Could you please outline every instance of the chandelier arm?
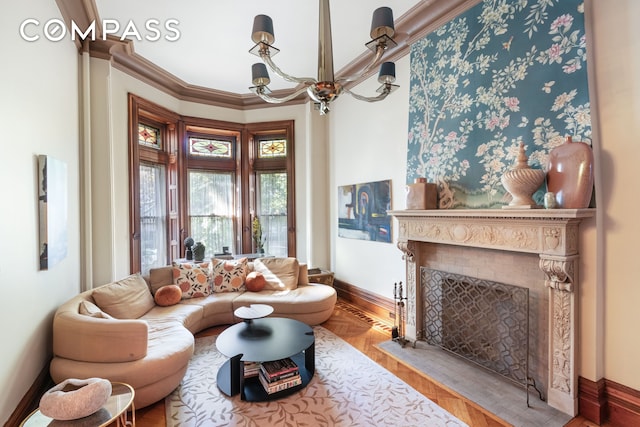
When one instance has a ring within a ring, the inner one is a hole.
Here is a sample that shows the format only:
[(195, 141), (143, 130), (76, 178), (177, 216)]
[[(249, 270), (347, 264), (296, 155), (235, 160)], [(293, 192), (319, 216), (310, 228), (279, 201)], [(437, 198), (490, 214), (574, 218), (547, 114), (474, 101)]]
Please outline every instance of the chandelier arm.
[(370, 62), (365, 68), (356, 73), (349, 76), (342, 77), (336, 81), (343, 83), (353, 81), (361, 77), (372, 69), (382, 57), (384, 53), (385, 49), (383, 46), (378, 46), (372, 60)]
[[(252, 82), (254, 86), (248, 88), (265, 101), (271, 103), (285, 103), (297, 97), (306, 91), (310, 99), (318, 105), (321, 115), (328, 113), (330, 104), (344, 91), (360, 101), (375, 102), (383, 100), (399, 86), (392, 84), (395, 80), (395, 64), (391, 61), (380, 63), (386, 49), (398, 45), (393, 39), (395, 33), (392, 12), (387, 6), (374, 10), (370, 34), (372, 39), (364, 45), (373, 53), (371, 60), (359, 71), (351, 75), (336, 79), (334, 73), (329, 0), (319, 0), (320, 10), (319, 17), (318, 72), (317, 78), (292, 76), (282, 71), (271, 58), (280, 51), (272, 45), (275, 40), (271, 18), (266, 15), (256, 15), (251, 38), (256, 44), (249, 52), (260, 57), (263, 63), (253, 63), (252, 68)], [(377, 80), (383, 85), (377, 89), (378, 96), (367, 97), (352, 92), (344, 87), (344, 82), (354, 82), (370, 74), (373, 68), (381, 63)], [(271, 92), (267, 86), (270, 82), (267, 67), (285, 81), (304, 86), (294, 90), (290, 95), (279, 98), (271, 96)]]
[(378, 95), (374, 97), (368, 97), (357, 94), (345, 88), (344, 87), (343, 91), (349, 94), (356, 99), (361, 101), (370, 102), (375, 102), (383, 100), (388, 96), (391, 92), (392, 91), (390, 87), (385, 87), (382, 92)]
[(261, 51), (260, 54), (261, 59), (270, 67), (273, 72), (274, 72), (282, 78), (287, 81), (295, 83), (301, 83), (307, 85), (315, 84), (318, 81), (314, 79), (309, 77), (298, 78), (285, 73), (274, 63), (269, 54)]
[(256, 93), (260, 98), (269, 103), (283, 103), (288, 102), (307, 90), (306, 86), (299, 89), (287, 96), (280, 98), (273, 97), (269, 95), (265, 92), (265, 86), (256, 88)]

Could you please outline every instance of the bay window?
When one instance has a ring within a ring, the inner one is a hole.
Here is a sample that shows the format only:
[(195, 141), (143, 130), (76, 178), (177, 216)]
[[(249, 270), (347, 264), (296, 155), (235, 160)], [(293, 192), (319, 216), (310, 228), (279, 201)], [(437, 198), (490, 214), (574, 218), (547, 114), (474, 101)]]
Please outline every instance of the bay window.
[[(149, 269), (183, 258), (185, 252), (184, 239), (190, 237), (205, 244), (207, 258), (219, 254), (226, 248), (233, 254), (255, 253), (262, 247), (266, 255), (281, 256), (296, 256), (295, 236), (293, 122), (289, 121), (241, 124), (198, 118), (180, 116), (134, 95), (130, 95), (130, 184), (131, 272), (148, 273)], [(262, 231), (260, 242), (255, 242), (253, 230), (257, 220)]]

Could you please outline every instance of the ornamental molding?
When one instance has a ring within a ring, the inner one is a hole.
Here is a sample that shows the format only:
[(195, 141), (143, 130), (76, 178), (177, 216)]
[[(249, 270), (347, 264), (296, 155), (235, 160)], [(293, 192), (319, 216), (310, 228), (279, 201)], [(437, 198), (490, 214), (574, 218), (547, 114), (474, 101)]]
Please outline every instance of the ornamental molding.
[(398, 221), (398, 247), (407, 255), (404, 243), (411, 241), (458, 245), (555, 256), (568, 256), (576, 254), (578, 249), (579, 224), (582, 218), (594, 216), (594, 209), (560, 209), (556, 210), (528, 210), (517, 213), (511, 210), (419, 210), (389, 211)]
[(573, 292), (576, 281), (576, 273), (577, 269), (578, 255), (563, 257), (557, 257), (542, 255), (540, 257), (539, 266), (546, 276), (545, 285), (550, 288), (558, 291)]

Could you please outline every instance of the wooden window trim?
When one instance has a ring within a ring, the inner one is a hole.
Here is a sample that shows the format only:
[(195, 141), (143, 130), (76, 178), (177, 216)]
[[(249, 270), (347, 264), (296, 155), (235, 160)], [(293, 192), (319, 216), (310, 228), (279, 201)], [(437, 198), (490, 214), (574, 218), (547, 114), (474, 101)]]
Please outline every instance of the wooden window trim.
[[(251, 178), (249, 188), (255, 193), (256, 184), (255, 181), (255, 171), (259, 170), (268, 171), (285, 170), (287, 173), (287, 204), (290, 208), (287, 213), (287, 240), (288, 256), (295, 257), (297, 253), (296, 242), (295, 165), (295, 155), (294, 120), (288, 120), (286, 121), (268, 122), (256, 123), (247, 125), (247, 143), (252, 151), (252, 156), (255, 160), (254, 164), (248, 165), (247, 169)], [(257, 149), (257, 139), (262, 136), (285, 137), (287, 141), (287, 154), (285, 158), (263, 159), (259, 159), (255, 152)], [(243, 238), (247, 240), (242, 243), (251, 247), (252, 242), (251, 237), (250, 216), (250, 212), (242, 212), (247, 217), (242, 219), (249, 225), (249, 233), (244, 233)]]
[[(184, 251), (184, 240), (188, 235), (188, 185), (187, 178), (189, 169), (207, 169), (236, 171), (236, 185), (244, 189), (238, 197), (238, 223), (236, 228), (239, 238), (239, 251), (248, 252), (252, 249), (251, 214), (254, 202), (251, 195), (255, 193), (255, 171), (287, 171), (288, 191), (287, 234), (288, 256), (296, 257), (295, 152), (294, 121), (290, 120), (244, 124), (201, 118), (182, 116), (133, 94), (129, 94), (129, 144), (130, 256), (130, 269), (132, 273), (141, 269), (140, 238), (139, 165), (141, 160), (165, 164), (167, 169), (168, 255), (167, 263), (180, 258)], [(196, 158), (188, 155), (188, 138), (190, 134), (203, 137), (232, 136), (238, 141), (234, 160)], [(287, 158), (257, 159), (255, 138), (264, 136), (284, 137), (287, 141)], [(164, 126), (167, 135), (163, 135), (163, 150), (139, 146), (137, 131), (140, 118), (152, 125)]]
[[(169, 254), (167, 262), (179, 253), (180, 247), (177, 237), (179, 236), (178, 225), (179, 212), (177, 210), (177, 173), (178, 167), (176, 154), (177, 148), (177, 124), (180, 116), (130, 93), (129, 94), (129, 178), (129, 195), (130, 211), (129, 215), (130, 245), (130, 273), (141, 271), (140, 222), (140, 187), (139, 166), (142, 161), (164, 164), (166, 169), (167, 183), (166, 193), (167, 213), (167, 246)], [(138, 142), (138, 124), (141, 120), (161, 128), (163, 145), (161, 150), (140, 146)]]

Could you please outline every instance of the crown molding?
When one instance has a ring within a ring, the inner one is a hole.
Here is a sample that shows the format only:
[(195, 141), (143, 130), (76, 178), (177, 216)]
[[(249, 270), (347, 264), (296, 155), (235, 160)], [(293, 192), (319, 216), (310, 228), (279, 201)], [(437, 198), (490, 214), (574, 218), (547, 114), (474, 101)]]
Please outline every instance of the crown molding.
[[(420, 2), (395, 21), (395, 28), (396, 32), (395, 39), (397, 45), (388, 49), (385, 53), (385, 61), (395, 61), (409, 54), (413, 43), (444, 24), (456, 16), (481, 2), (483, 0), (425, 0)], [(370, 60), (370, 51), (365, 51), (337, 73), (337, 77), (352, 75), (365, 67)], [(375, 69), (346, 85), (349, 88), (355, 86), (379, 71)]]
[[(181, 100), (241, 110), (273, 107), (279, 105), (266, 103), (252, 93), (238, 94), (200, 86), (191, 85), (135, 53), (134, 45), (132, 41), (110, 36), (103, 40), (99, 14), (94, 0), (55, 0), (58, 6), (65, 22), (69, 28), (72, 20), (82, 28), (87, 28), (91, 22), (96, 22), (96, 40), (83, 42), (76, 40), (77, 49), (87, 52), (93, 57), (109, 61), (113, 67), (174, 97)], [(459, 14), (479, 3), (482, 0), (425, 0), (418, 3), (406, 13), (396, 20), (396, 46), (389, 48), (385, 54), (385, 61), (395, 61), (410, 53), (411, 44)], [(337, 78), (355, 74), (366, 66), (370, 60), (370, 51), (365, 51), (336, 73)], [(372, 71), (347, 84), (348, 89), (355, 86), (374, 74), (377, 70)], [(288, 96), (300, 87), (290, 89), (274, 91), (272, 96), (279, 97)], [(287, 103), (287, 105), (304, 103), (309, 101), (304, 93)]]
[[(88, 28), (92, 22), (100, 23), (98, 10), (94, 0), (56, 0), (56, 3), (66, 25), (68, 29), (70, 29), (72, 20), (81, 28)], [(75, 43), (78, 49), (82, 49), (83, 42), (76, 38)], [(96, 36), (101, 38), (102, 32), (102, 27), (98, 25)]]

